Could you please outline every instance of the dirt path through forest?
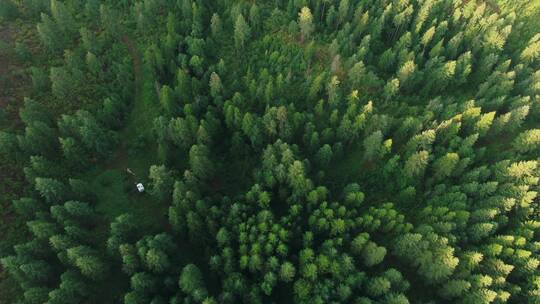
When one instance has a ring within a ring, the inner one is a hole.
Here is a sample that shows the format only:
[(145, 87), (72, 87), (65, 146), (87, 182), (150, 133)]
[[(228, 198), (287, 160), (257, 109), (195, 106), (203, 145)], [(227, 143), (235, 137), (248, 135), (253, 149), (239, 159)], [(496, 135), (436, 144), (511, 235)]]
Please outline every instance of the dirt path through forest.
[(126, 35), (122, 36), (122, 41), (127, 47), (129, 53), (132, 59), (133, 67), (135, 82), (135, 98), (136, 100), (141, 97), (142, 77), (142, 67), (140, 54), (138, 49), (135, 45), (130, 37)]
[[(7, 78), (10, 74), (9, 70), (10, 60), (8, 57), (7, 50), (2, 50), (4, 51), (0, 51), (0, 76), (2, 78), (0, 82), (0, 107), (3, 108), (7, 105), (8, 95), (8, 87)], [(11, 41), (11, 33), (8, 27), (2, 26), (0, 29), (0, 42), (6, 46), (8, 46)]]
[[(12, 29), (6, 25), (2, 25), (0, 28), (0, 42), (2, 45), (3, 50), (0, 50), (0, 108), (7, 112), (19, 112), (17, 111), (8, 111), (10, 110), (8, 106), (14, 105), (16, 101), (16, 94), (19, 90), (19, 86), (18, 84), (20, 80), (16, 79), (13, 72), (17, 67), (13, 57), (14, 49), (14, 45)], [(7, 113), (12, 117), (14, 113)]]
[(0, 107), (5, 113), (10, 123), (15, 127), (22, 127), (18, 114), (20, 106), (23, 104), (24, 97), (28, 95), (28, 90), (31, 84), (30, 79), (26, 74), (24, 65), (17, 60), (15, 52), (15, 37), (20, 29), (16, 28), (11, 24), (4, 23), (0, 25)]
[[(2, 43), (4, 49), (0, 50), (0, 115), (7, 115), (2, 122), (2, 129), (4, 126), (3, 122), (6, 122), (5, 128), (18, 127), (20, 123), (18, 112), (23, 100), (24, 92), (26, 85), (26, 79), (17, 77), (17, 72), (21, 67), (14, 57), (14, 33), (12, 27), (3, 23), (0, 27), (0, 43)], [(21, 191), (19, 182), (23, 179), (21, 168), (16, 168), (12, 162), (0, 163), (0, 191), (14, 195), (19, 195)], [(0, 212), (1, 220), (5, 223), (13, 222), (15, 214), (12, 208), (5, 208)], [(0, 238), (2, 238), (1, 232)]]
[[(134, 108), (135, 108), (134, 104), (142, 101), (142, 87), (143, 83), (142, 78), (142, 69), (141, 58), (138, 49), (131, 38), (127, 35), (123, 35), (121, 39), (126, 46), (129, 54), (132, 60), (132, 64), (134, 76), (134, 87), (135, 93), (133, 99), (133, 104), (126, 116), (126, 121), (126, 126)], [(124, 137), (120, 139), (120, 143), (116, 152), (115, 159), (106, 166), (109, 169), (125, 170), (128, 166), (128, 159), (129, 155), (128, 150), (128, 139)]]

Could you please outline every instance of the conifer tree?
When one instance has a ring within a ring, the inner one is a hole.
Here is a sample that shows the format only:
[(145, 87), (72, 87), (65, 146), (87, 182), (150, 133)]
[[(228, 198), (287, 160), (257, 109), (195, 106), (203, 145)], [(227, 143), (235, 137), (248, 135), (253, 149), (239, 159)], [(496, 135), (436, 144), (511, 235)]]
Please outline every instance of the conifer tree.
[(212, 162), (209, 158), (209, 152), (208, 148), (204, 145), (193, 145), (189, 152), (189, 160), (190, 166), (195, 176), (199, 178), (204, 180), (208, 179), (212, 177), (214, 173), (214, 166)]
[(301, 31), (301, 42), (302, 42), (307, 38), (309, 38), (314, 28), (313, 21), (313, 17), (311, 13), (311, 10), (307, 7), (303, 7), (299, 13), (298, 16), (298, 21)]
[(376, 131), (364, 139), (364, 149), (365, 147), (364, 158), (367, 160), (374, 160), (380, 157), (383, 152), (382, 145), (383, 135), (381, 131)]
[(369, 241), (364, 247), (362, 253), (363, 260), (364, 264), (368, 267), (378, 264), (382, 262), (386, 254), (386, 250), (384, 247), (378, 246), (373, 242)]
[(530, 39), (529, 44), (522, 52), (519, 58), (527, 63), (533, 62), (536, 59), (540, 58), (540, 34), (536, 34), (535, 36)]
[(454, 169), (458, 163), (459, 161), (459, 155), (456, 153), (447, 153), (447, 154), (441, 157), (434, 162), (433, 167), (435, 172), (435, 176), (439, 178), (443, 178), (451, 175)]
[(219, 38), (222, 32), (222, 22), (220, 16), (216, 13), (215, 12), (212, 16), (211, 21), (211, 31), (212, 35), (216, 38)]
[(327, 144), (320, 148), (315, 157), (316, 157), (317, 162), (323, 167), (325, 167), (329, 164), (332, 159), (333, 154), (331, 146)]
[(194, 295), (200, 293), (205, 294), (201, 300), (206, 297), (206, 288), (204, 286), (203, 278), (201, 273), (198, 267), (193, 264), (189, 264), (183, 268), (180, 276), (179, 283), (181, 290), (190, 295)]
[(290, 262), (286, 262), (280, 266), (280, 279), (285, 282), (291, 282), (293, 279), (295, 275), (296, 271), (294, 266)]
[(406, 176), (411, 177), (416, 177), (423, 174), (424, 170), (425, 170), (428, 163), (429, 155), (428, 151), (422, 150), (410, 156), (407, 160), (404, 167), (405, 172)]
[(65, 198), (67, 194), (67, 190), (65, 185), (61, 182), (55, 179), (51, 178), (41, 178), (39, 177), (35, 179), (35, 185), (36, 189), (45, 200), (49, 203), (56, 203), (60, 202)]
[(151, 188), (151, 193), (159, 200), (163, 200), (168, 197), (172, 194), (173, 178), (172, 180), (171, 174), (164, 165), (158, 166), (154, 165), (149, 168), (149, 177), (152, 181)]
[(50, 17), (50, 16), (44, 13), (41, 13), (41, 22), (37, 26), (37, 30), (41, 41), (45, 47), (49, 52), (55, 53), (60, 51), (64, 47), (65, 43), (63, 38), (62, 38), (60, 30), (57, 25)]
[(239, 50), (243, 49), (250, 38), (251, 33), (251, 29), (241, 14), (239, 14), (235, 22), (234, 27), (234, 39), (236, 47)]
[(215, 98), (219, 96), (221, 92), (222, 88), (222, 84), (219, 75), (214, 72), (213, 72), (210, 77), (210, 81), (209, 85), (210, 87), (210, 91), (211, 95)]
[(525, 153), (532, 151), (537, 150), (540, 145), (540, 129), (533, 129), (522, 132), (518, 135), (513, 142), (513, 146), (520, 152)]

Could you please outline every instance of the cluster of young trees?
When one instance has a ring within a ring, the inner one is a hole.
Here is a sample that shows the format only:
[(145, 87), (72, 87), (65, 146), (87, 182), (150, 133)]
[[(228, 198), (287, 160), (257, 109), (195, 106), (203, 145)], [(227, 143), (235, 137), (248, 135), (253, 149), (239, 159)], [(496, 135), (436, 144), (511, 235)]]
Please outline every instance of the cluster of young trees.
[[(93, 300), (92, 288), (112, 269), (121, 269), (122, 302), (127, 303), (491, 303), (535, 303), (540, 300), (538, 236), (540, 225), (538, 210), (540, 132), (537, 125), (540, 88), (540, 34), (523, 31), (523, 20), (511, 9), (502, 11), (485, 1), (392, 0), (372, 1), (278, 0), (271, 3), (194, 0), (105, 1), (67, 2), (52, 0), (36, 26), (44, 49), (63, 64), (51, 67), (48, 79), (35, 70), (35, 81), (61, 102), (80, 101), (52, 114), (38, 102), (27, 98), (20, 116), (26, 127), (20, 134), (0, 133), (2, 152), (25, 162), (25, 174), (33, 190), (13, 204), (27, 218), (32, 240), (15, 248), (15, 254), (2, 259), (2, 265), (19, 280), (29, 303)], [(129, 103), (131, 78), (119, 32), (136, 36), (147, 78), (144, 88), (159, 108), (158, 117), (152, 117), (158, 163), (149, 168), (149, 196), (158, 204), (168, 207), (168, 223), (159, 223), (161, 231), (145, 231), (128, 211), (111, 222), (107, 240), (95, 236), (106, 219), (91, 207), (95, 197), (85, 181), (76, 178), (77, 171), (89, 169), (113, 154)], [(99, 88), (100, 103), (88, 102), (83, 83)]]

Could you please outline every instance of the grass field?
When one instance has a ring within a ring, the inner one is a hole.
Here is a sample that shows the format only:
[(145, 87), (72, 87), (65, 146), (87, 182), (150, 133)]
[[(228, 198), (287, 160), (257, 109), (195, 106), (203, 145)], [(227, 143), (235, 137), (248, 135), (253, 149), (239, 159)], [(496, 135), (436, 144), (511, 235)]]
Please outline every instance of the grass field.
[(163, 215), (163, 208), (159, 208), (158, 203), (153, 201), (152, 197), (147, 193), (140, 193), (135, 190), (135, 185), (128, 180), (126, 174), (119, 170), (106, 170), (95, 177), (91, 185), (98, 197), (98, 203), (96, 207), (97, 211), (105, 214), (110, 221), (122, 214), (128, 212), (134, 214), (140, 220), (140, 224), (151, 227), (156, 224), (156, 220), (166, 220)]

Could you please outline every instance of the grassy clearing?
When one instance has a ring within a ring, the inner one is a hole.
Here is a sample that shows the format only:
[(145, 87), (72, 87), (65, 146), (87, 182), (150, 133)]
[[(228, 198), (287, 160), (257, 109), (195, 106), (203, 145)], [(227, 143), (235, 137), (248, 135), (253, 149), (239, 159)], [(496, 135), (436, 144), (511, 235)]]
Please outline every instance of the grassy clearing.
[(136, 216), (140, 225), (151, 228), (160, 228), (162, 222), (166, 220), (162, 206), (159, 206), (158, 202), (153, 200), (151, 196), (147, 193), (141, 193), (137, 192), (134, 185), (125, 173), (119, 170), (106, 170), (93, 178), (92, 186), (98, 198), (98, 204), (95, 206), (97, 211), (104, 214), (110, 222), (123, 213), (129, 212)]

